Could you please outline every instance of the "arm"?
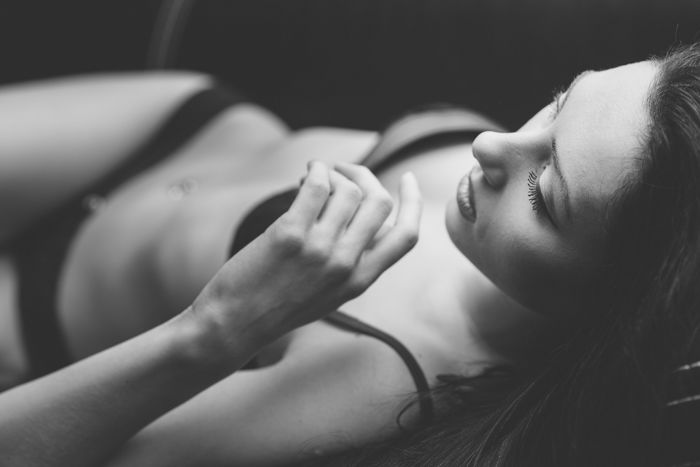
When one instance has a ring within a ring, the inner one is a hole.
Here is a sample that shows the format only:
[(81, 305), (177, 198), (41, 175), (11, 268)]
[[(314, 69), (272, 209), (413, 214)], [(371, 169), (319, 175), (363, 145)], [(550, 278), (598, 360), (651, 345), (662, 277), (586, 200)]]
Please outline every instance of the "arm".
[(87, 466), (99, 464), (134, 433), (151, 421), (221, 378), (225, 368), (234, 369), (245, 361), (252, 349), (243, 345), (238, 349), (231, 349), (227, 356), (231, 362), (222, 362), (224, 355), (217, 356), (202, 350), (211, 347), (202, 344), (212, 337), (190, 319), (185, 319), (183, 315), (134, 339), (40, 379), (0, 394), (0, 463), (5, 466)]
[[(397, 432), (394, 418), (415, 388), (412, 378), (395, 352), (379, 341), (330, 328), (324, 324), (315, 324), (299, 330), (282, 360), (273, 366), (258, 370), (234, 374), (163, 417), (134, 437), (109, 465), (113, 467), (136, 467), (220, 465), (275, 465), (304, 460), (318, 452), (328, 453), (388, 436)], [(403, 232), (390, 230), (380, 233), (376, 244), (369, 247), (363, 257), (367, 259), (387, 245), (385, 241), (394, 234), (407, 235), (399, 243), (406, 242), (400, 250), (406, 251), (415, 239), (419, 216), (417, 194), (404, 179), (400, 189), (402, 202), (397, 215), (397, 225), (412, 226)], [(364, 218), (368, 212), (361, 209), (354, 214), (355, 220)], [(320, 229), (325, 238), (334, 237), (334, 232)], [(367, 233), (367, 241), (375, 243), (373, 231)], [(307, 278), (302, 278), (295, 287), (302, 287)], [(332, 210), (332, 204), (328, 202), (325, 209)], [(275, 308), (275, 304), (268, 304), (265, 308)], [(377, 277), (372, 273), (370, 283)]]
[[(396, 417), (415, 390), (414, 383), (404, 364), (393, 350), (378, 340), (341, 331), (319, 322), (299, 329), (292, 345), (280, 363), (257, 370), (237, 372), (159, 419), (131, 439), (108, 466), (113, 467), (165, 467), (175, 465), (182, 467), (214, 466), (270, 466), (300, 463), (321, 454), (328, 454), (397, 434)], [(402, 424), (409, 424), (418, 413), (412, 409), (401, 418)]]
[(401, 192), (402, 203), (394, 227), (381, 230), (390, 210), (383, 189), (365, 168), (348, 167), (341, 169), (352, 181), (318, 164), (313, 164), (291, 208), (264, 233), (225, 264), (186, 312), (149, 332), (60, 371), (0, 395), (0, 455), (3, 465), (74, 466), (92, 465), (102, 462), (136, 432), (155, 419), (236, 370), (260, 348), (299, 326), (314, 321), (365, 290), (380, 274), (408, 251), (416, 241), (420, 214), (419, 196), (414, 179), (405, 177)]
[(8, 86), (0, 90), (0, 205), (0, 242), (7, 239), (31, 221), (106, 173), (145, 142), (177, 104), (193, 93), (209, 85), (209, 79), (203, 75), (178, 73), (102, 75), (63, 79)]

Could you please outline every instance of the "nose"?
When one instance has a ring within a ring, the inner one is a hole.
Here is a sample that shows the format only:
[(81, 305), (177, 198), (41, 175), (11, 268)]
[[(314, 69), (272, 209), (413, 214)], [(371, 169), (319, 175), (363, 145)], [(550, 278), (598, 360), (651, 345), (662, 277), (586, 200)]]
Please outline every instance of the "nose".
[(500, 188), (506, 184), (510, 178), (524, 171), (526, 173), (534, 167), (541, 165), (550, 156), (544, 136), (534, 132), (520, 132), (508, 133), (488, 131), (479, 134), (472, 143), (472, 151), (475, 158), (479, 163), (483, 171), (486, 182), (495, 188)]

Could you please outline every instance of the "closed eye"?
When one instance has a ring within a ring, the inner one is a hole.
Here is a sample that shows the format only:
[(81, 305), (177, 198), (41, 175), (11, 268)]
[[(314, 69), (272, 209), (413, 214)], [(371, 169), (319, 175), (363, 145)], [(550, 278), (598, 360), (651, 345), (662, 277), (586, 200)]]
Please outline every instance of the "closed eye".
[(528, 187), (528, 199), (533, 210), (539, 215), (544, 214), (551, 223), (556, 226), (556, 225), (547, 209), (543, 194), (542, 193), (539, 182), (539, 176), (534, 170), (529, 170), (528, 179), (527, 183)]

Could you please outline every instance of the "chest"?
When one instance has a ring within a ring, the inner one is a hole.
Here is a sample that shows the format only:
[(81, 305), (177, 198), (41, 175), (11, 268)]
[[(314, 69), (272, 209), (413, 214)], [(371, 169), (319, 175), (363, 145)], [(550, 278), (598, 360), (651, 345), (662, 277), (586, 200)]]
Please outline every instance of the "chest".
[[(403, 173), (410, 171), (416, 175), (422, 196), (422, 211), (418, 243), (410, 252), (380, 277), (373, 287), (348, 305), (362, 313), (374, 313), (359, 311), (371, 308), (368, 302), (382, 301), (382, 309), (401, 308), (405, 314), (411, 310), (423, 314), (437, 304), (444, 307), (459, 306), (447, 299), (440, 298), (446, 288), (451, 288), (450, 277), (478, 274), (477, 270), (455, 247), (445, 227), (445, 212), (449, 203), (456, 194), (457, 183), (473, 162), (469, 146), (455, 146), (434, 150), (429, 153), (401, 161), (378, 174), (378, 178), (397, 201), (399, 180)], [(399, 207), (398, 202), (394, 209), (394, 214)]]

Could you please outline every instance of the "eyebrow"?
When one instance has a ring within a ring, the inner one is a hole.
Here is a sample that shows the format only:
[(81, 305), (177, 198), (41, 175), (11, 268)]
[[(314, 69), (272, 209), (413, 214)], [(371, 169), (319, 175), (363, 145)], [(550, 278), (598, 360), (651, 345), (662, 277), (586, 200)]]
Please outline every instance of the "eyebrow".
[(564, 177), (561, 169), (560, 160), (557, 149), (556, 141), (553, 137), (551, 146), (552, 152), (552, 166), (555, 174), (560, 182), (562, 196), (565, 215), (567, 220), (571, 221), (570, 191), (565, 177)]
[[(552, 158), (552, 166), (555, 173), (560, 182), (563, 201), (564, 210), (567, 220), (571, 221), (570, 191), (567, 181), (563, 174), (561, 167), (560, 159), (555, 138), (552, 138), (551, 146)], [(572, 81), (565, 93), (564, 98), (560, 107), (560, 111), (563, 109), (572, 91), (578, 82), (587, 75), (593, 73), (593, 70), (587, 70), (578, 74)]]

